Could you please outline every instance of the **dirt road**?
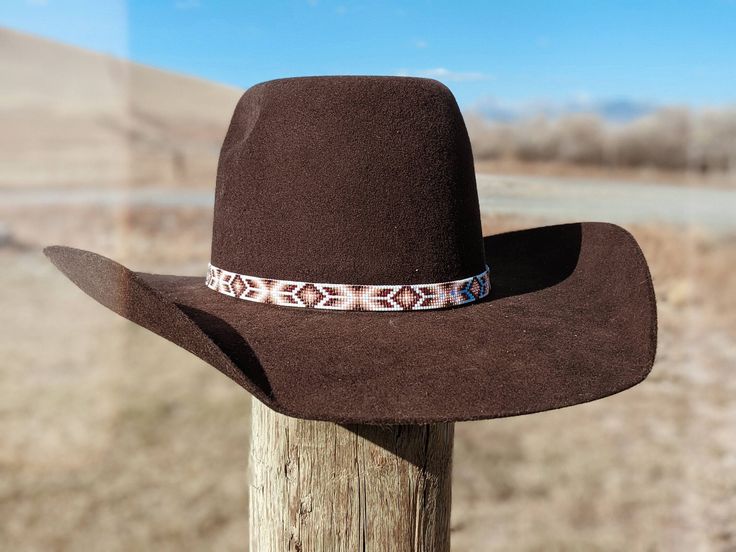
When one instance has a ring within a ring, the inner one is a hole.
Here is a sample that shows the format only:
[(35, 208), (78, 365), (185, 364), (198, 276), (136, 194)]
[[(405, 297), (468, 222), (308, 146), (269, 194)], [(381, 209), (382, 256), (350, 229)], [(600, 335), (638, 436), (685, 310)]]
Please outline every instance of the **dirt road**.
[(565, 222), (585, 220), (614, 222), (620, 224), (662, 222), (671, 224), (700, 226), (720, 232), (736, 229), (736, 190), (697, 188), (672, 185), (623, 182), (608, 180), (592, 180), (548, 177), (506, 176), (478, 174), (477, 179), (481, 208), (484, 213), (497, 214), (522, 215), (547, 219), (553, 222)]
[[(507, 176), (478, 174), (477, 179), (481, 209), (486, 214), (521, 215), (556, 222), (594, 220), (628, 224), (644, 222), (660, 222), (678, 225), (695, 225), (719, 232), (736, 230), (736, 190), (686, 187), (678, 185), (635, 183), (612, 181), (530, 176)], [(212, 190), (203, 190), (160, 188), (101, 189), (81, 188), (77, 189), (0, 189), (0, 205), (17, 208), (54, 205), (65, 206), (112, 206), (123, 205), (169, 207), (183, 206), (196, 207), (209, 207), (213, 200)]]

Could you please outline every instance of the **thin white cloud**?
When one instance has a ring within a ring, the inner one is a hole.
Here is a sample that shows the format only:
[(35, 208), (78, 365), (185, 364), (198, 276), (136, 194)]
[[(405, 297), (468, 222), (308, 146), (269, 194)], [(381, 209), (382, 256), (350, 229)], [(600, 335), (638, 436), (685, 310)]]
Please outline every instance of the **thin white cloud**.
[(418, 39), (414, 41), (414, 46), (419, 49), (424, 49), (428, 47), (429, 43), (425, 40), (421, 39)]
[(469, 72), (453, 71), (443, 67), (438, 67), (429, 69), (413, 71), (401, 70), (398, 72), (398, 76), (413, 76), (431, 78), (446, 82), (473, 82), (490, 80), (491, 76), (481, 72)]

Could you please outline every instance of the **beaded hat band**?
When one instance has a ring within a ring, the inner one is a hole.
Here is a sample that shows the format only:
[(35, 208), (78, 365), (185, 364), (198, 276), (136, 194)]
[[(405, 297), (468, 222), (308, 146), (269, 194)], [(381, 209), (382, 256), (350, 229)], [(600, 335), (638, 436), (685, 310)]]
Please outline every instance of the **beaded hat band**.
[(246, 300), (283, 306), (318, 309), (357, 311), (411, 311), (437, 309), (462, 305), (476, 301), (488, 295), (490, 291), (489, 268), (477, 275), (458, 280), (438, 283), (398, 285), (361, 285), (301, 282), (273, 279), (244, 275), (224, 270), (210, 264), (206, 280), (207, 287), (226, 295)]

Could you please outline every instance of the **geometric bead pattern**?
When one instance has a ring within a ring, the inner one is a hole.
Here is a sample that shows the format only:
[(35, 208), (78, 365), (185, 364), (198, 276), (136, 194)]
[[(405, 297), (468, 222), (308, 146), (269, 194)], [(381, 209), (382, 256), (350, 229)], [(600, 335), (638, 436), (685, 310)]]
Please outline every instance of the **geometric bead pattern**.
[(490, 291), (489, 267), (477, 275), (454, 281), (424, 284), (370, 285), (338, 284), (289, 281), (244, 275), (228, 271), (209, 264), (206, 280), (206, 286), (220, 293), (240, 299), (283, 306), (315, 309), (388, 312), (438, 309), (471, 303), (488, 295)]

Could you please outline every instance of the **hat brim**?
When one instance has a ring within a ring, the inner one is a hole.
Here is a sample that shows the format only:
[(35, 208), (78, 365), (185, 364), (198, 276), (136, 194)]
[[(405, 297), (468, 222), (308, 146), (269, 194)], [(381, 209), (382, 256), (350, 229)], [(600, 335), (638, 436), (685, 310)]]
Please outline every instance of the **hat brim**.
[(220, 370), (274, 410), (293, 417), (348, 423), (426, 423), (494, 418), (538, 412), (583, 403), (617, 393), (642, 381), (652, 368), (656, 347), (656, 306), (650, 274), (640, 248), (630, 233), (614, 225), (602, 223), (580, 223), (528, 229), (484, 238), (493, 291), (486, 300), (453, 309), (395, 313), (376, 312), (322, 311), (258, 304), (226, 296), (204, 287), (204, 278), (136, 273), (113, 261), (91, 252), (56, 245), (44, 251), (56, 266), (90, 296), (117, 313), (188, 350)]

